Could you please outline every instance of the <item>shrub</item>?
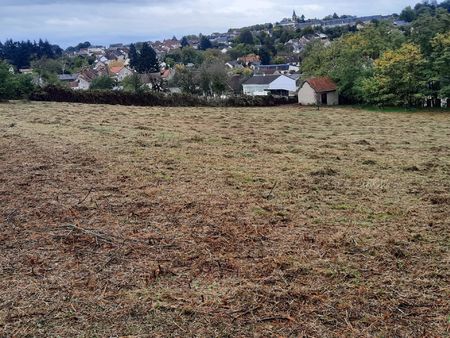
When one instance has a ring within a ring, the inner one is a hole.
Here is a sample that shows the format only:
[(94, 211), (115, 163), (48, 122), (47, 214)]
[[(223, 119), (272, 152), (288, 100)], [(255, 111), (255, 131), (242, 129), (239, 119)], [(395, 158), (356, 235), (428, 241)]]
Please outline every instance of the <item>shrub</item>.
[(54, 86), (49, 86), (35, 90), (30, 97), (31, 100), (40, 101), (73, 102), (77, 103), (100, 104), (123, 105), (150, 106), (240, 106), (244, 107), (271, 106), (288, 103), (287, 99), (276, 99), (270, 96), (261, 97), (243, 96), (231, 96), (225, 99), (210, 98), (189, 94), (180, 94), (176, 93), (172, 94), (156, 92), (145, 92), (137, 93), (124, 91), (100, 90), (77, 91), (66, 88)]

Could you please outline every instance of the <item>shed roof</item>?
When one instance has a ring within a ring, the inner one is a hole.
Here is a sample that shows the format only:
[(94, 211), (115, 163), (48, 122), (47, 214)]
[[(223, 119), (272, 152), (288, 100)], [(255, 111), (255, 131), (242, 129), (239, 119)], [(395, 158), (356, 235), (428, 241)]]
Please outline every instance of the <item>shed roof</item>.
[(316, 91), (318, 93), (329, 92), (338, 90), (337, 89), (337, 87), (334, 81), (327, 77), (317, 77), (315, 78), (311, 78), (305, 81), (314, 89), (312, 90)]

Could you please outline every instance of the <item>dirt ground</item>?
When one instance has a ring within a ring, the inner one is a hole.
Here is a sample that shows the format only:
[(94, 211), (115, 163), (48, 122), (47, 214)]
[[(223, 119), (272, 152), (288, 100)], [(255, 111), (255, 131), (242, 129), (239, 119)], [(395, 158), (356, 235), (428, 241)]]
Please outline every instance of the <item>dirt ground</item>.
[(169, 336), (186, 337), (330, 337), (334, 336), (441, 337), (450, 336), (450, 113), (379, 113), (346, 108), (317, 110), (292, 106), (271, 108), (147, 108), (73, 104), (16, 102), (0, 106), (0, 336), (157, 337)]

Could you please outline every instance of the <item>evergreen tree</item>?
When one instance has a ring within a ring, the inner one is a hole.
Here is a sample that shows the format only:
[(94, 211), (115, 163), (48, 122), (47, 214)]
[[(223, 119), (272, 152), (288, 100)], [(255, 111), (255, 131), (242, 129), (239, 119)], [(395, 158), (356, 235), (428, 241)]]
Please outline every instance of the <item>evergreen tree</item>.
[(130, 67), (134, 69), (136, 69), (138, 65), (138, 54), (136, 48), (134, 44), (131, 44), (130, 47), (129, 53)]
[(201, 36), (200, 40), (199, 49), (202, 50), (206, 50), (212, 48), (212, 44), (210, 40), (205, 36)]
[(157, 57), (157, 56), (155, 51), (148, 43), (144, 42), (142, 48), (140, 52), (138, 64), (136, 70), (140, 73), (155, 73), (160, 71), (159, 63)]
[(261, 64), (265, 65), (269, 65), (271, 62), (271, 58), (272, 58), (271, 54), (269, 50), (266, 46), (262, 46), (264, 47), (261, 47), (258, 53), (258, 56), (259, 54), (261, 60)]
[(182, 40), (181, 38), (181, 48), (188, 47), (190, 45), (186, 36), (183, 36)]

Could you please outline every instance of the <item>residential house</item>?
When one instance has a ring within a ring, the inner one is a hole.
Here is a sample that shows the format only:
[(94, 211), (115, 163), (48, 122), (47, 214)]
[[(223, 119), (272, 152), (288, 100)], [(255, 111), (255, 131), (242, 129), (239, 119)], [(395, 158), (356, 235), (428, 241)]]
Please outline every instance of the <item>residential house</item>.
[(290, 68), (290, 64), (278, 64), (274, 65), (259, 65), (255, 67), (255, 73), (258, 74), (267, 74), (265, 75), (272, 74), (277, 75), (281, 74), (285, 74), (289, 72)]
[(114, 66), (109, 68), (110, 72), (110, 74), (116, 78), (118, 82), (122, 82), (126, 77), (133, 74), (133, 71), (129, 68), (125, 66)]
[(114, 50), (107, 50), (105, 54), (105, 56), (109, 61), (110, 62), (119, 61), (123, 63), (125, 61), (126, 57), (120, 50), (112, 49)]
[(296, 97), (298, 90), (298, 78), (293, 76), (285, 75), (281, 75), (269, 84), (269, 92), (273, 95), (287, 97)]
[(298, 81), (294, 78), (284, 75), (272, 75), (260, 76), (257, 75), (250, 78), (242, 84), (244, 94), (254, 96), (265, 96), (269, 94), (287, 97), (296, 95), (298, 87), (297, 86)]
[(250, 78), (242, 84), (243, 90), (244, 95), (256, 96), (267, 96), (269, 92), (270, 84), (277, 79), (281, 75), (268, 75), (266, 76), (254, 76)]
[(77, 85), (77, 86), (72, 88), (74, 89), (79, 90), (85, 90), (89, 89), (92, 82), (96, 77), (98, 77), (97, 73), (93, 70), (88, 68), (83, 70), (78, 74), (76, 81)]
[(298, 98), (299, 104), (304, 105), (335, 105), (339, 104), (339, 97), (336, 84), (328, 77), (317, 77), (315, 78), (311, 78), (305, 81), (301, 87), (298, 93)]
[(248, 66), (254, 64), (259, 64), (260, 62), (260, 56), (255, 54), (248, 54), (248, 55), (240, 57), (237, 61), (246, 66)]
[(59, 81), (64, 82), (73, 82), (77, 80), (77, 74), (60, 74), (57, 76)]
[(161, 70), (161, 78), (162, 80), (167, 82), (171, 80), (172, 80), (175, 75), (175, 71), (174, 69), (166, 68)]
[(235, 68), (239, 69), (244, 68), (242, 64), (237, 61), (227, 61), (229, 62), (225, 63), (225, 66), (229, 67), (231, 69), (237, 69)]

